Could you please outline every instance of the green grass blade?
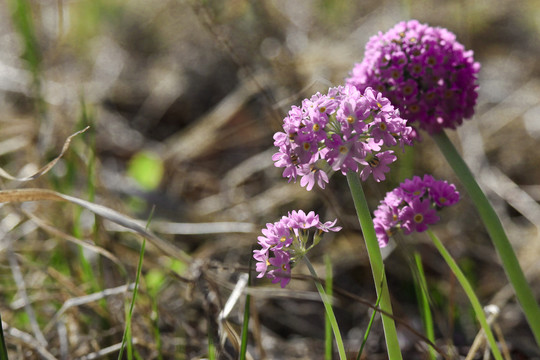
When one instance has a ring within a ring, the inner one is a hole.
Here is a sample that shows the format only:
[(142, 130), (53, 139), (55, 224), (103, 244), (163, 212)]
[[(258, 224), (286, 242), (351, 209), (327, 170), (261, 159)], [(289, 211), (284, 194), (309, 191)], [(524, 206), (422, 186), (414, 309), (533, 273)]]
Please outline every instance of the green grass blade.
[[(377, 311), (373, 310), (373, 312), (371, 316), (369, 321), (368, 326), (364, 335), (363, 341), (357, 355), (357, 360), (360, 360), (364, 348), (371, 330)], [(378, 294), (379, 294), (376, 301), (375, 306), (376, 307), (378, 307), (382, 296), (383, 291), (379, 291)], [(382, 286), (384, 284), (381, 284), (381, 288)]]
[[(143, 237), (137, 269), (135, 283), (131, 300), (128, 312), (126, 315), (126, 325), (118, 358), (118, 360), (122, 360), (124, 349), (127, 344), (128, 355), (127, 353), (128, 359), (132, 359), (133, 355), (132, 351), (131, 330), (131, 321), (135, 302), (140, 281), (140, 278), (144, 256), (146, 241)], [(153, 207), (151, 213), (147, 223), (146, 228), (147, 229), (153, 215), (154, 209)]]
[[(325, 360), (332, 360), (333, 356), (333, 345), (332, 326), (331, 321), (328, 315), (326, 313), (325, 320)], [(324, 259), (325, 259), (326, 274), (325, 281), (326, 294), (330, 297), (333, 295), (333, 281), (332, 266), (330, 258), (327, 254)]]
[[(429, 303), (428, 290), (427, 283), (422, 263), (420, 254), (416, 251), (414, 255), (415, 262), (418, 278), (416, 279), (415, 284), (418, 289), (419, 306), (427, 338), (433, 343), (435, 343), (434, 327), (432, 315)], [(430, 359), (435, 360), (436, 358), (436, 351), (431, 347), (429, 347), (429, 351)]]
[(24, 47), (23, 59), (26, 60), (28, 66), (34, 77), (34, 81), (37, 82), (41, 60), (41, 56), (40, 54), (34, 27), (34, 23), (32, 17), (32, 11), (29, 0), (11, 0), (9, 2), (12, 12), (12, 18), (16, 29), (23, 39)]
[(211, 360), (215, 360), (216, 358), (216, 349), (213, 340), (212, 335), (210, 330), (209, 328), (208, 335), (208, 359)]
[(338, 350), (339, 356), (341, 360), (347, 360), (345, 349), (339, 328), (329, 298), (320, 282), (315, 270), (310, 262), (307, 257), (304, 257), (305, 262), (312, 276), (319, 293), (324, 305), (325, 309), (333, 330)]
[(428, 229), (427, 232), (436, 247), (455, 275), (466, 294), (475, 312), (477, 320), (478, 320), (486, 336), (491, 349), (492, 353), (496, 360), (504, 360), (499, 350), (493, 334), (485, 316), (484, 311), (470, 284), (464, 274), (450, 254), (439, 239), (432, 231)]
[[(246, 296), (243, 321), (241, 336), (241, 345), (239, 357), (240, 360), (245, 360), (246, 358), (248, 340), (249, 328), (250, 306), (251, 295), (248, 293)], [(251, 270), (253, 257), (251, 255), (250, 257), (248, 269), (248, 287), (251, 286), (252, 272)]]
[(0, 316), (0, 360), (8, 360), (7, 348), (5, 342), (2, 324), (1, 315)]
[(461, 181), (470, 197), (475, 205), (495, 247), (508, 277), (514, 289), (535, 338), (537, 345), (540, 345), (540, 307), (525, 277), (515, 253), (500, 220), (483, 191), (481, 189), (470, 170), (444, 131), (442, 131), (432, 136), (438, 146), (452, 168)]

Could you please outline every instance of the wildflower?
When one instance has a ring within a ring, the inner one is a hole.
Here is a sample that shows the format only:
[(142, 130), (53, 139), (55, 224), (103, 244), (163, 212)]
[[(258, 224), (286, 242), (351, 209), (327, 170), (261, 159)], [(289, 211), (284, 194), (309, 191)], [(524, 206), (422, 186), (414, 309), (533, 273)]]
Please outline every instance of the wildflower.
[(366, 180), (371, 173), (377, 182), (385, 179), (385, 173), (389, 171), (388, 165), (397, 159), (392, 150), (386, 150), (382, 147), (387, 147), (411, 145), (414, 133), (387, 98), (369, 87), (361, 91), (352, 86), (340, 86), (329, 89), (326, 95), (318, 93), (302, 101), (302, 107), (293, 106), (284, 120), (283, 131), (274, 134), (274, 145), (280, 149), (272, 158), (276, 167), (284, 168), (283, 176), (294, 182), (300, 177), (300, 184), (310, 190), (316, 185), (324, 189), (331, 172), (340, 171), (344, 174), (361, 171), (362, 180)]
[(423, 232), (427, 230), (429, 225), (435, 224), (440, 220), (436, 210), (455, 204), (459, 199), (459, 194), (454, 185), (442, 180), (436, 180), (431, 176), (426, 174), (423, 178), (416, 176), (401, 183), (398, 187), (387, 193), (374, 213), (375, 216), (373, 221), (379, 245), (383, 247), (387, 245), (390, 236), (399, 230), (403, 230), (403, 234), (410, 234), (413, 232)]
[(258, 242), (262, 249), (254, 250), (253, 256), (256, 261), (256, 271), (260, 274), (256, 277), (261, 278), (265, 276), (273, 281), (271, 283), (279, 283), (283, 289), (290, 281), (291, 267), (294, 263), (301, 259), (307, 252), (321, 240), (322, 234), (330, 231), (335, 232), (341, 230), (341, 227), (335, 225), (337, 220), (325, 222), (323, 223), (319, 221), (319, 216), (312, 211), (306, 214), (303, 210), (299, 210), (290, 212), (275, 223), (267, 223), (265, 229), (261, 229), (264, 236), (258, 236)]
[(400, 22), (387, 32), (378, 34), (370, 38), (366, 46), (363, 62), (355, 64), (345, 83), (355, 86), (361, 91), (369, 87), (376, 89), (389, 99), (391, 103), (400, 109), (402, 116), (410, 122), (417, 122), (419, 127), (431, 133), (439, 132), (444, 128), (454, 128), (462, 123), (463, 119), (472, 117), (476, 103), (478, 86), (476, 82), (480, 66), (474, 59), (472, 51), (466, 51), (463, 45), (456, 41), (455, 35), (446, 29), (422, 24), (415, 20)]

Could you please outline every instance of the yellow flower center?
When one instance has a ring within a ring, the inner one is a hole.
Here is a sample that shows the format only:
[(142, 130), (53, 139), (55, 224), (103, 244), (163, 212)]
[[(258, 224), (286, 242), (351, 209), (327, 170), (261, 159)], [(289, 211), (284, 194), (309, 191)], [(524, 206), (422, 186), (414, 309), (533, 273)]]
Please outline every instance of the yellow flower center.
[(421, 223), (423, 220), (423, 215), (421, 214), (416, 214), (414, 217), (414, 221), (417, 223)]

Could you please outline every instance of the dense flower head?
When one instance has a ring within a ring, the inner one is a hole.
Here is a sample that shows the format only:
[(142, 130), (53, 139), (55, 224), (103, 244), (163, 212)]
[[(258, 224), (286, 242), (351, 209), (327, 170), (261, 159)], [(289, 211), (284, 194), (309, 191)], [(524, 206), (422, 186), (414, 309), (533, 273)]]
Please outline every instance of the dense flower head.
[(280, 149), (272, 158), (276, 167), (284, 167), (283, 176), (295, 181), (300, 177), (300, 184), (310, 190), (317, 184), (323, 189), (328, 182), (330, 172), (340, 171), (344, 174), (350, 171), (359, 172), (363, 180), (367, 179), (371, 173), (377, 182), (385, 179), (385, 173), (389, 171), (388, 165), (397, 159), (392, 150), (385, 150), (385, 147), (412, 145), (413, 131), (386, 97), (370, 88), (360, 91), (352, 86), (331, 87), (326, 95), (318, 93), (302, 101), (301, 107), (293, 106), (284, 120), (283, 132), (277, 132), (274, 136), (274, 145)]
[(436, 211), (442, 208), (453, 205), (459, 201), (459, 194), (454, 185), (442, 180), (436, 180), (431, 176), (426, 174), (423, 178), (415, 176), (411, 179), (407, 179), (392, 191), (388, 192), (374, 213), (374, 222), (375, 230), (380, 246), (383, 247), (387, 245), (390, 236), (394, 234), (397, 230), (402, 230), (404, 234), (410, 234), (413, 232), (422, 232), (427, 230), (429, 225), (437, 223), (439, 219)]
[(476, 82), (480, 66), (473, 58), (473, 52), (465, 50), (464, 46), (456, 41), (455, 35), (446, 29), (422, 24), (415, 20), (401, 22), (385, 33), (380, 32), (369, 40), (366, 46), (363, 61), (355, 65), (346, 82), (362, 91), (369, 86), (379, 91), (401, 110), (402, 116), (410, 122), (417, 121), (419, 126), (431, 133), (439, 132), (444, 128), (454, 128), (462, 123), (464, 118), (472, 117), (476, 103), (478, 86)]
[(337, 220), (325, 222), (323, 223), (319, 221), (319, 216), (312, 211), (306, 214), (303, 210), (289, 212), (287, 216), (283, 216), (278, 222), (266, 224), (266, 228), (262, 230), (263, 236), (258, 236), (258, 242), (262, 249), (254, 250), (253, 258), (257, 261), (255, 270), (259, 273), (257, 278), (267, 277), (272, 280), (272, 283), (280, 283), (282, 289), (290, 282), (291, 264), (299, 260), (314, 246), (321, 240), (323, 233), (331, 231), (336, 232), (342, 229), (335, 225)]

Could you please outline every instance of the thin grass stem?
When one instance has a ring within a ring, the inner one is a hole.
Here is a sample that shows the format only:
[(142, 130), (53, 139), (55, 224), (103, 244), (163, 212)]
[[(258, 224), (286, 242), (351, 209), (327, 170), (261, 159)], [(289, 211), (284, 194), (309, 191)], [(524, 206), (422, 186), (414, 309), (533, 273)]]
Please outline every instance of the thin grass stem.
[[(121, 360), (126, 342), (127, 340), (128, 359), (132, 359), (132, 352), (131, 329), (131, 320), (133, 312), (135, 301), (137, 296), (141, 273), (144, 256), (146, 242), (146, 238), (143, 238), (138, 263), (135, 282), (133, 292), (132, 298), (130, 304), (128, 313), (126, 315), (126, 326), (123, 337), (121, 347), (119, 353), (118, 360)], [(147, 229), (152, 218), (154, 213), (155, 207), (153, 207), (150, 214), (149, 219), (146, 225), (146, 229)]]
[[(418, 286), (417, 284), (418, 290), (420, 303), (419, 305), (426, 334), (427, 338), (433, 343), (435, 343), (434, 328), (433, 320), (429, 302), (427, 283), (422, 263), (420, 254), (417, 252), (415, 252), (414, 257), (418, 276), (417, 278)], [(430, 345), (429, 350), (430, 359), (435, 360), (436, 358), (436, 352)]]
[(7, 349), (5, 342), (3, 329), (1, 315), (0, 316), (0, 360), (8, 360), (8, 356)]
[(309, 260), (305, 255), (304, 260), (312, 276), (326, 311), (326, 314), (330, 322), (334, 335), (336, 342), (338, 352), (341, 360), (346, 360), (347, 358), (343, 342), (337, 321), (334, 313), (332, 307), (331, 302), (323, 287), (320, 282), (316, 272)]
[[(244, 315), (241, 336), (241, 344), (239, 358), (241, 360), (245, 360), (246, 358), (248, 340), (249, 326), (251, 296), (248, 291), (246, 295), (244, 310)], [(253, 257), (251, 256), (249, 261), (248, 280), (248, 286), (251, 286), (252, 273), (251, 270)]]
[[(377, 311), (373, 310), (373, 312), (370, 318), (366, 331), (364, 335), (363, 341), (359, 350), (356, 360), (360, 360), (361, 359), (361, 355), (362, 353), (370, 333)], [(384, 292), (380, 291), (376, 301), (375, 307), (378, 307), (383, 293)], [(382, 283), (381, 286), (382, 288)]]
[[(333, 356), (333, 348), (332, 325), (329, 317), (326, 313), (325, 320), (325, 360), (332, 360)], [(332, 266), (330, 258), (327, 254), (324, 258), (325, 260), (326, 275), (325, 278), (325, 287), (326, 293), (329, 297), (333, 297), (333, 279)]]
[[(372, 270), (372, 272), (377, 293), (382, 292), (380, 308), (389, 314), (392, 314), (392, 307), (384, 270), (384, 266), (370, 211), (364, 194), (360, 180), (356, 172), (347, 172), (347, 179), (357, 214), (362, 230)], [(382, 319), (389, 358), (393, 360), (401, 360), (402, 356), (399, 344), (394, 319), (383, 314)], [(379, 284), (383, 285), (379, 291)]]
[(439, 239), (432, 231), (428, 229), (427, 232), (439, 252), (455, 275), (466, 294), (475, 312), (477, 320), (478, 320), (486, 336), (491, 349), (491, 351), (496, 360), (504, 360), (500, 352), (493, 334), (485, 316), (484, 311), (469, 282), (455, 261)]
[(479, 186), (470, 170), (444, 131), (442, 131), (432, 136), (436, 143), (456, 174), (460, 179), (465, 188), (476, 207), (498, 253), (508, 277), (515, 291), (517, 298), (521, 305), (530, 327), (534, 335), (537, 345), (540, 345), (540, 308), (528, 283), (525, 277), (515, 253), (499, 218), (484, 193)]

